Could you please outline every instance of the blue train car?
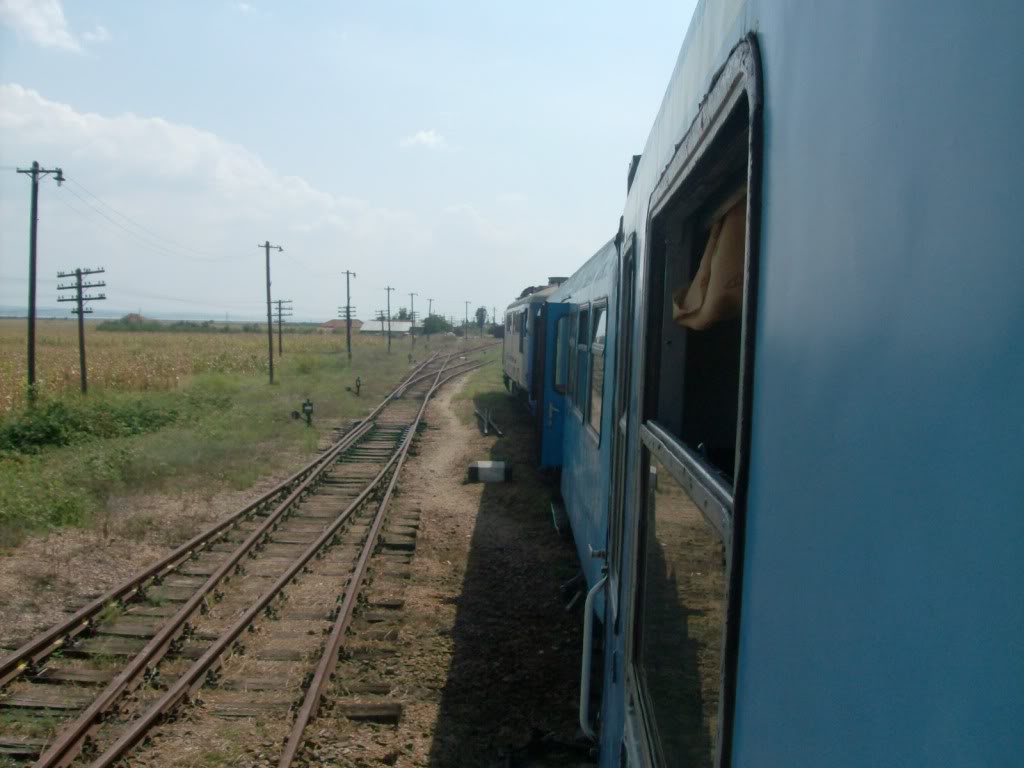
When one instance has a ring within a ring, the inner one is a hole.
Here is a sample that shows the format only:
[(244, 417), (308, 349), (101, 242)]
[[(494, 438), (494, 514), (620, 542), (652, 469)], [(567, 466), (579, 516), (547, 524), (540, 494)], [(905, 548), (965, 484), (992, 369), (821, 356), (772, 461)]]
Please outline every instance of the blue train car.
[[(561, 493), (587, 583), (591, 586), (601, 579), (602, 561), (591, 554), (606, 549), (609, 484), (611, 411), (606, 394), (612, 392), (612, 382), (606, 375), (609, 360), (614, 358), (617, 298), (616, 287), (618, 248), (614, 239), (597, 251), (584, 266), (549, 295), (540, 315), (546, 338), (541, 347), (541, 448), (539, 453), (541, 466), (561, 468), (560, 481)], [(597, 611), (603, 611), (603, 600), (599, 598)]]
[(523, 394), (532, 408), (540, 397), (539, 362), (542, 351), (540, 344), (534, 341), (543, 335), (538, 333), (541, 310), (547, 299), (566, 278), (560, 277), (550, 277), (547, 285), (526, 289), (517, 300), (505, 309), (505, 326), (502, 355), (503, 374), (506, 387), (512, 392)]
[(1024, 230), (1018, 223), (1024, 160), (1024, 48), (1018, 41), (1024, 5), (915, 0), (820, 4), (782, 0), (700, 2), (643, 154), (630, 168), (627, 198), (613, 255), (603, 250), (549, 297), (544, 310), (552, 395), (571, 402), (545, 430), (561, 429), (562, 488), (589, 579), (588, 620), (597, 619), (604, 646), (600, 713), (581, 712), (585, 731), (594, 729), (602, 766), (1018, 765), (1024, 752), (1024, 506), (1016, 480), (1024, 475), (1024, 352), (1016, 338), (1024, 322)]

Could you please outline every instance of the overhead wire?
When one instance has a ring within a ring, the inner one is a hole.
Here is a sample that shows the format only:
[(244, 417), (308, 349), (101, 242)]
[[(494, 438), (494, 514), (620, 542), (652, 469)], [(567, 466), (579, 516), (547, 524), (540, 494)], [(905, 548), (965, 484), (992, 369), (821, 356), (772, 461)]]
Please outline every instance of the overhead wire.
[[(68, 186), (67, 191), (98, 216), (138, 243), (161, 255), (184, 260), (208, 264), (227, 261), (227, 259), (213, 259), (197, 257), (171, 247), (162, 244), (137, 232), (130, 229)], [(62, 199), (62, 195), (57, 195), (56, 199)], [(80, 212), (72, 206), (80, 215), (85, 215)]]
[[(224, 257), (211, 251), (201, 250), (178, 242), (161, 234), (137, 221), (91, 191), (74, 178), (64, 177), (65, 182), (73, 185), (88, 195), (107, 209), (129, 224), (144, 232), (151, 238), (163, 247), (168, 247), (172, 250), (181, 251), (187, 251), (198, 256), (197, 261), (225, 261)], [(68, 190), (80, 197), (72, 190)]]

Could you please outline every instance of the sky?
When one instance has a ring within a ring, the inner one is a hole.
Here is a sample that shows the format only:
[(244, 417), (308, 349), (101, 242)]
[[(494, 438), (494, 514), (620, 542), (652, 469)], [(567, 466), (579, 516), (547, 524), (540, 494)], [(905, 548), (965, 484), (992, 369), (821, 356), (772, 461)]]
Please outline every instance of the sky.
[(107, 309), (252, 320), (265, 315), (264, 241), (284, 248), (271, 253), (272, 297), (293, 300), (295, 320), (329, 320), (345, 302), (344, 270), (353, 270), (352, 301), (357, 317), (368, 318), (384, 307), (390, 285), (392, 312), (414, 300), (416, 311), (463, 317), (465, 303), (501, 310), (527, 286), (572, 273), (614, 233), (624, 203), (629, 157), (642, 151), (685, 36), (696, 0), (651, 3), (571, 2), (287, 2), (219, 0), (0, 0), (0, 307), (26, 306), (30, 180), (15, 168), (61, 167), (68, 181), (60, 187), (47, 178), (39, 188), (39, 307), (56, 307), (57, 271), (103, 266)]

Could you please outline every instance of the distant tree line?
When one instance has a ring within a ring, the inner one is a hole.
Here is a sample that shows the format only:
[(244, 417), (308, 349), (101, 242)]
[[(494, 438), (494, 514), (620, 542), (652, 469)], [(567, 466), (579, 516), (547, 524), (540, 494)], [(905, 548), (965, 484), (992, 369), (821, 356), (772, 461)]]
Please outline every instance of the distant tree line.
[[(133, 314), (114, 320), (103, 321), (96, 326), (98, 331), (125, 332), (170, 332), (193, 333), (266, 333), (266, 323), (227, 323), (210, 320), (204, 321), (171, 321), (163, 322), (146, 318)], [(310, 334), (316, 331), (318, 325), (309, 323), (285, 324), (282, 330), (287, 333)]]

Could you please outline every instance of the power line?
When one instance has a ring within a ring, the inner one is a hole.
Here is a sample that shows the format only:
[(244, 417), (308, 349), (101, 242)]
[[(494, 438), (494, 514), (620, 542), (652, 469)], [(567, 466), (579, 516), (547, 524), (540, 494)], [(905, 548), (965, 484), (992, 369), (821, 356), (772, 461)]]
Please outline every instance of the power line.
[(188, 254), (181, 250), (167, 246), (130, 229), (81, 195), (69, 186), (66, 190), (98, 215), (143, 245), (163, 255), (201, 263), (214, 263), (228, 261), (223, 258), (217, 259), (203, 258)]
[(130, 224), (146, 232), (158, 240), (162, 240), (175, 248), (192, 252), (202, 257), (208, 257), (212, 260), (217, 260), (223, 258), (212, 252), (194, 248), (177, 242), (147, 227), (121, 211), (111, 204), (91, 191), (75, 179), (69, 177), (68, 182), (77, 187)]

